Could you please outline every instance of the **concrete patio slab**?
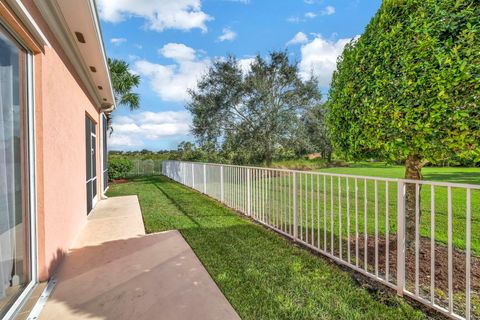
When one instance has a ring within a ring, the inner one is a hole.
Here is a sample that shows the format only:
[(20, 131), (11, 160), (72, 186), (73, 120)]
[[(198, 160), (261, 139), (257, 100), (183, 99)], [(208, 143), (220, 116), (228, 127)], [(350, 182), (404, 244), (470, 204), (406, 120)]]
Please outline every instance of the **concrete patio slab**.
[(119, 197), (101, 201), (91, 215), (85, 228), (75, 245), (67, 255), (56, 277), (59, 282), (40, 315), (40, 319), (193, 319), (239, 319), (238, 315), (218, 288), (192, 250), (178, 231), (169, 231), (155, 234), (145, 235), (137, 197)]
[(79, 248), (85, 246), (89, 246), (103, 243), (107, 241), (126, 239), (141, 235), (145, 235), (145, 230), (141, 210), (137, 196), (124, 196), (105, 199), (99, 202), (88, 218), (88, 222), (73, 245), (73, 248)]

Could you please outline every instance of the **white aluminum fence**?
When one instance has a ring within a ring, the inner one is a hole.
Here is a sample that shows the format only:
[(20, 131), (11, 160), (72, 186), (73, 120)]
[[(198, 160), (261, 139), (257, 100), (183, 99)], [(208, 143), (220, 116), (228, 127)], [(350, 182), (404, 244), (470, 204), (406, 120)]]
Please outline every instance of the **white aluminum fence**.
[(128, 174), (129, 177), (138, 176), (161, 175), (162, 171), (162, 160), (153, 160), (151, 159), (143, 160), (135, 159), (137, 160), (132, 160), (133, 164), (133, 168), (132, 169)]
[[(478, 319), (480, 315), (479, 275), (480, 233), (480, 185), (474, 185), (323, 173), (252, 167), (171, 161), (163, 161), (163, 174), (176, 181), (199, 191), (250, 217), (256, 221), (332, 259), (397, 291), (398, 295), (406, 295), (452, 318), (459, 319)], [(406, 188), (413, 188), (415, 196), (410, 210), (414, 221), (414, 228), (407, 228), (406, 219)], [(414, 229), (414, 234), (406, 232)], [(407, 235), (410, 242), (406, 245)]]

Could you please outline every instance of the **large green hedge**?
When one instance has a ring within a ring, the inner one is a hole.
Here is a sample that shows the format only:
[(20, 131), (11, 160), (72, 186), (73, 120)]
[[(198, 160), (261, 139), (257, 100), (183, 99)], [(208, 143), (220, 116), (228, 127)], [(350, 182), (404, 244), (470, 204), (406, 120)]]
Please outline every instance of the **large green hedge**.
[(120, 179), (127, 178), (128, 173), (132, 170), (133, 166), (133, 162), (131, 160), (124, 157), (109, 157), (108, 164), (108, 176), (110, 181), (116, 179)]
[(328, 101), (329, 111), (328, 123), (331, 129), (331, 136), (337, 147), (350, 157), (358, 159), (372, 156), (394, 160), (412, 158), (418, 163), (420, 159), (434, 163), (458, 154), (480, 161), (480, 0), (384, 0), (378, 12), (373, 18), (360, 38), (348, 44), (339, 60), (338, 68), (333, 77)]

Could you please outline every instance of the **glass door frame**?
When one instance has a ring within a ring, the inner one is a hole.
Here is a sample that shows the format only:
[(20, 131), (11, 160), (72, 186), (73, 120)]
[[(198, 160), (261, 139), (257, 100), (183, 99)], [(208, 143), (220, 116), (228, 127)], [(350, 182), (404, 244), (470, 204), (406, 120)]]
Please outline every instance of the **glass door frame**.
[(29, 260), (30, 280), (3, 316), (3, 319), (10, 319), (17, 315), (38, 283), (38, 251), (36, 219), (36, 150), (35, 145), (36, 141), (35, 137), (35, 107), (34, 58), (32, 51), (20, 40), (4, 21), (0, 19), (0, 32), (6, 32), (9, 37), (18, 44), (21, 49), (25, 52), (26, 61), (25, 72), (25, 102), (26, 125), (25, 136), (27, 141), (24, 142), (26, 147), (25, 158), (27, 163), (25, 164), (27, 180), (27, 187), (26, 189), (28, 202), (26, 207), (28, 220), (27, 239), (27, 243), (29, 254)]
[(97, 135), (97, 123), (87, 114), (85, 114), (85, 128), (86, 156), (86, 194), (87, 196), (86, 201), (87, 211), (87, 215), (90, 214), (93, 209), (98, 201), (99, 197), (98, 195), (99, 191), (98, 189), (97, 164), (97, 154), (98, 150)]
[[(92, 209), (94, 208), (98, 201), (98, 193), (97, 172), (97, 143), (96, 130), (96, 126), (95, 122), (91, 122), (94, 124), (95, 132), (90, 132), (91, 146), (92, 152), (91, 156), (92, 162), (92, 176), (91, 181), (94, 186), (96, 187), (92, 188), (92, 193), (94, 189), (96, 193), (91, 195), (94, 197), (91, 199), (92, 203)], [(93, 167), (94, 162), (95, 163), (95, 167)]]

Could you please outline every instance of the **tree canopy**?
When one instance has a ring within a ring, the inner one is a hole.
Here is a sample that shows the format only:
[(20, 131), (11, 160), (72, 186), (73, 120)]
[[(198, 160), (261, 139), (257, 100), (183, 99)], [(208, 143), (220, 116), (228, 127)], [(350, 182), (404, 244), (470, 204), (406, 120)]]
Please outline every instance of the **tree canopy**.
[(308, 141), (307, 152), (319, 152), (323, 159), (330, 161), (332, 156), (333, 149), (330, 141), (328, 128), (325, 122), (328, 109), (326, 104), (318, 104), (308, 110), (301, 116), (304, 123), (305, 137), (306, 135), (305, 141)]
[(122, 60), (116, 59), (112, 59), (108, 58), (108, 64), (110, 72), (113, 90), (117, 106), (118, 105), (124, 105), (130, 108), (130, 110), (137, 110), (140, 106), (140, 98), (138, 94), (131, 91), (135, 88), (139, 86), (140, 82), (140, 76), (130, 72), (128, 63)]
[[(328, 120), (335, 145), (348, 156), (355, 159), (373, 156), (391, 160), (410, 159), (420, 168), (425, 161), (436, 162), (456, 154), (464, 154), (480, 160), (480, 105), (480, 2), (476, 0), (385, 0), (359, 39), (348, 44), (338, 62), (337, 70), (334, 74), (328, 99), (329, 113)], [(409, 177), (420, 176), (419, 172), (412, 172)]]
[(317, 81), (313, 78), (303, 81), (298, 74), (298, 67), (296, 63), (290, 63), (287, 52), (272, 52), (266, 60), (258, 54), (251, 64), (248, 71), (244, 72), (235, 57), (214, 61), (206, 74), (198, 83), (198, 89), (190, 91), (191, 101), (187, 107), (193, 114), (193, 133), (198, 139), (201, 145), (214, 149), (220, 149), (236, 162), (241, 163), (264, 162), (269, 165), (278, 150), (283, 150), (287, 149), (293, 152), (303, 144), (299, 142), (299, 134), (301, 125), (301, 114), (305, 111), (320, 103), (321, 97)]

